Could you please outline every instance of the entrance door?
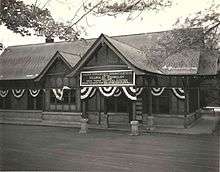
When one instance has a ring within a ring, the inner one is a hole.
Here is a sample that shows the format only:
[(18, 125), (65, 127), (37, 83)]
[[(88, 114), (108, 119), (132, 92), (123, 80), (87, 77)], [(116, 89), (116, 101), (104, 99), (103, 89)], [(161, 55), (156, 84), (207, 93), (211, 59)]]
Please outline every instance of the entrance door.
[(114, 97), (114, 96), (106, 98), (105, 99), (106, 103), (106, 107), (109, 119), (109, 123), (110, 127), (116, 125), (128, 125), (132, 119), (131, 120), (132, 112), (131, 114), (132, 109), (131, 102), (125, 95), (121, 95), (118, 97)]

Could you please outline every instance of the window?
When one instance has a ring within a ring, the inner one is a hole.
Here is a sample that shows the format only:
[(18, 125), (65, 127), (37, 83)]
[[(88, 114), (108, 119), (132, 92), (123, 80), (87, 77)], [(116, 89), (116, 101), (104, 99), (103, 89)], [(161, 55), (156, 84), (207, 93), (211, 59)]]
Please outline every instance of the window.
[(162, 114), (168, 114), (169, 112), (169, 94), (170, 94), (169, 90), (166, 90), (166, 88), (160, 96), (152, 96), (152, 109), (153, 113), (157, 114), (161, 113)]
[(52, 106), (56, 108), (50, 108), (50, 110), (59, 111), (70, 111), (71, 108), (70, 107), (71, 105), (75, 105), (76, 101), (76, 94), (75, 96), (76, 92), (75, 89), (66, 89), (64, 90), (63, 91), (63, 95), (61, 100), (57, 99), (54, 94), (52, 90), (50, 90), (50, 105), (54, 105)]
[(0, 97), (0, 109), (3, 109), (3, 105), (4, 101), (2, 97)]
[(7, 93), (9, 94), (5, 97), (0, 97), (0, 109), (10, 109), (11, 107), (10, 93)]
[(110, 112), (127, 112), (128, 100), (125, 96), (121, 96), (117, 97), (109, 97), (107, 100), (107, 111)]

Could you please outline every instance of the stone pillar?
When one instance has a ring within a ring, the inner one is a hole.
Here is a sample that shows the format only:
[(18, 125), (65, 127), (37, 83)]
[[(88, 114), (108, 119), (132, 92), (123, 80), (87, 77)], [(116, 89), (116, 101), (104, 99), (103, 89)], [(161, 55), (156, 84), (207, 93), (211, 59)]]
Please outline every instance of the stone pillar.
[(88, 122), (87, 124), (88, 120), (89, 119), (83, 118), (81, 120), (81, 127), (79, 133), (82, 134), (86, 134), (88, 130)]
[(153, 116), (148, 116), (147, 123), (147, 129), (152, 131), (153, 129), (154, 131), (154, 120), (153, 122), (154, 118)]
[(139, 135), (139, 122), (137, 121), (131, 121), (131, 134), (132, 136), (136, 136)]
[(102, 112), (101, 117), (101, 126), (104, 128), (109, 128), (108, 114), (103, 113), (105, 114), (103, 114)]

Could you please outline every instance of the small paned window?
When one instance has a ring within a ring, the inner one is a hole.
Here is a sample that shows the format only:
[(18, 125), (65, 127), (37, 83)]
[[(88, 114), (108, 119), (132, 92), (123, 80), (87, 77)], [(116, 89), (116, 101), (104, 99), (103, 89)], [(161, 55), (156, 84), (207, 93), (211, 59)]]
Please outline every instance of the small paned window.
[(4, 101), (2, 97), (0, 97), (0, 109), (3, 109), (3, 102), (4, 104), (3, 100)]
[(127, 108), (128, 104), (127, 98), (123, 96), (119, 96), (121, 97), (111, 97), (107, 99), (107, 111), (110, 112), (127, 112)]
[(169, 95), (170, 94), (169, 90), (166, 90), (166, 88), (160, 96), (152, 96), (152, 109), (153, 113), (160, 114), (160, 113), (163, 114), (168, 114), (169, 112), (169, 100), (170, 102)]
[(50, 102), (51, 104), (55, 104), (56, 102), (56, 98), (52, 90), (50, 90)]
[[(55, 104), (55, 108), (54, 108), (50, 110), (61, 111), (70, 111), (72, 105), (75, 105), (76, 101), (75, 99), (76, 95), (74, 94), (76, 94), (76, 90), (74, 89), (66, 89), (64, 90), (63, 91), (63, 95), (61, 100), (57, 99), (54, 94), (52, 90), (50, 92), (50, 104), (54, 106)], [(57, 107), (59, 108), (56, 108)]]
[(0, 97), (0, 109), (11, 109), (11, 104), (10, 93), (7, 93), (9, 94), (5, 97)]

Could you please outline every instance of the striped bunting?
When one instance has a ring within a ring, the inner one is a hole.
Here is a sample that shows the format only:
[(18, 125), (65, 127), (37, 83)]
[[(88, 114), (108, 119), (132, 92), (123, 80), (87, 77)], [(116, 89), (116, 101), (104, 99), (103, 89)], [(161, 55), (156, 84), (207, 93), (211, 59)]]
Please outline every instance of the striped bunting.
[(113, 96), (117, 88), (118, 87), (99, 87), (99, 90), (103, 96), (108, 97)]
[(92, 87), (83, 87), (83, 89), (82, 87), (80, 91), (81, 93), (81, 99), (83, 99), (90, 98), (94, 96), (96, 92), (96, 88)]
[(150, 89), (152, 90), (151, 91), (152, 95), (156, 96), (160, 96), (163, 92), (165, 88), (165, 87), (160, 88), (158, 87), (159, 88), (154, 87)]
[(180, 99), (185, 99), (185, 94), (183, 89), (181, 88), (172, 88), (172, 90), (175, 96)]
[(7, 90), (0, 90), (0, 96), (4, 98), (5, 97), (7, 96), (9, 91)]
[(13, 92), (14, 97), (19, 98), (21, 98), (23, 96), (25, 89), (12, 89), (12, 94)]
[(29, 89), (29, 92), (32, 97), (37, 97), (40, 92), (40, 88), (39, 90), (31, 89)]

